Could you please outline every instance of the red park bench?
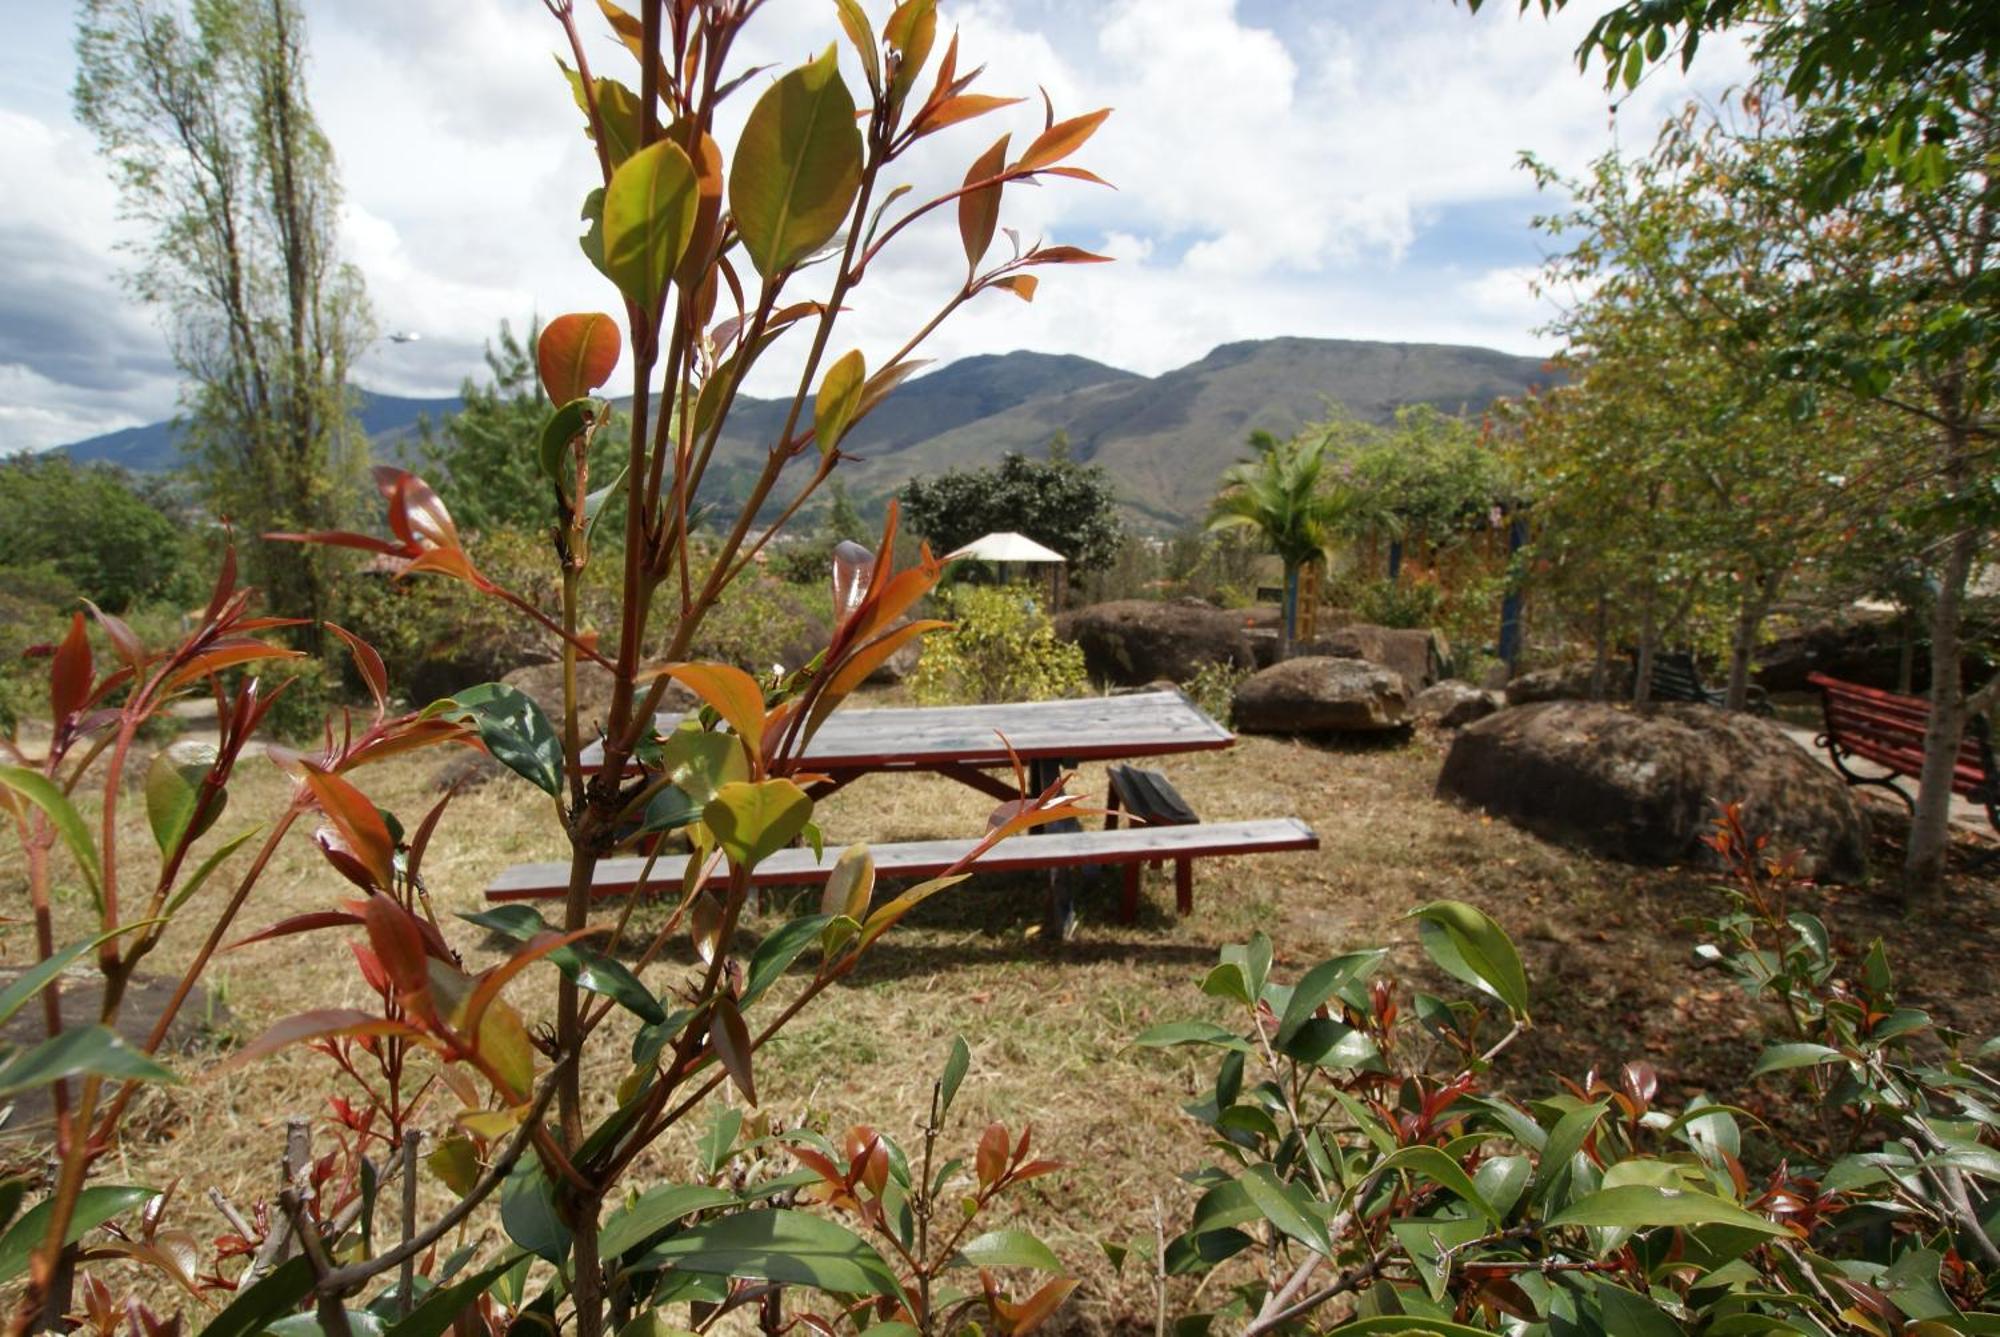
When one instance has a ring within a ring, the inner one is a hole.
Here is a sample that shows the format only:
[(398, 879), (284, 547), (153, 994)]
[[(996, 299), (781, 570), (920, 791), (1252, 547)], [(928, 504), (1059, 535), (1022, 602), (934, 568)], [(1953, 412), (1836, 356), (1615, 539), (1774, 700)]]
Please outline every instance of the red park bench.
[[(1924, 739), (1930, 707), (1924, 699), (1873, 689), (1814, 672), (1807, 680), (1822, 694), (1825, 729), (1814, 741), (1826, 749), (1835, 768), (1850, 784), (1872, 785), (1890, 790), (1914, 809), (1914, 797), (1897, 780), (1918, 777), (1922, 771)], [(1970, 720), (1953, 769), (1952, 791), (1983, 806), (1990, 823), (2000, 832), (2000, 781), (1987, 722), (1982, 716)], [(1887, 769), (1887, 775), (1866, 775), (1849, 768), (1849, 759), (1859, 759)]]

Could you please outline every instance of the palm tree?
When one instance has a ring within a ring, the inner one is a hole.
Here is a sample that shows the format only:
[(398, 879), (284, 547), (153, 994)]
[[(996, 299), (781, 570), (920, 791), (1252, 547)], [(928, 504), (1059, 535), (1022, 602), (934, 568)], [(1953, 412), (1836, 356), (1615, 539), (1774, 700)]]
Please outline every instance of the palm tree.
[(1321, 486), (1329, 438), (1321, 432), (1279, 441), (1266, 431), (1255, 431), (1248, 440), (1259, 454), (1229, 467), (1221, 477), (1222, 489), (1211, 504), (1208, 529), (1243, 528), (1253, 530), (1281, 561), (1284, 573), (1280, 657), (1288, 657), (1297, 628), (1300, 571), (1312, 563), (1323, 559), (1352, 505), (1345, 489)]

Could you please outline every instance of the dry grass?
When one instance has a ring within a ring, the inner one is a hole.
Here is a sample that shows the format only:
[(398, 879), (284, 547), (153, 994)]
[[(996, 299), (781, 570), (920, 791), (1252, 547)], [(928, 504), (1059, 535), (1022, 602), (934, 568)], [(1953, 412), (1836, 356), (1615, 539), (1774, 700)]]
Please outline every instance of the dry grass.
[[(1187, 1059), (1129, 1050), (1130, 1038), (1157, 1020), (1212, 1011), (1194, 985), (1219, 948), (1262, 928), (1278, 946), (1281, 972), (1360, 943), (1414, 941), (1398, 917), (1412, 905), (1447, 895), (1480, 905), (1510, 929), (1526, 956), (1543, 1024), (1502, 1077), (1525, 1085), (1554, 1070), (1578, 1077), (1594, 1063), (1644, 1056), (1661, 1068), (1666, 1092), (1727, 1089), (1742, 1079), (1757, 1049), (1764, 1018), (1690, 968), (1683, 918), (1716, 904), (1701, 876), (1618, 867), (1556, 847), (1431, 797), (1442, 744), (1423, 735), (1385, 745), (1335, 748), (1248, 737), (1230, 752), (1173, 759), (1167, 769), (1196, 809), (1211, 820), (1297, 814), (1321, 833), (1320, 852), (1210, 862), (1198, 868), (1196, 913), (1175, 919), (1169, 878), (1153, 873), (1139, 924), (1116, 923), (1114, 879), (1083, 892), (1077, 939), (1059, 944), (1039, 937), (1043, 884), (1033, 879), (973, 883), (924, 905), (846, 982), (817, 1003), (758, 1060), (767, 1111), (785, 1122), (871, 1122), (902, 1138), (912, 1137), (953, 1034), (966, 1036), (975, 1060), (950, 1133), (967, 1151), (988, 1119), (1035, 1124), (1037, 1146), (1073, 1166), (1016, 1203), (1019, 1223), (1041, 1233), (1084, 1281), (1069, 1309), (1072, 1328), (1151, 1327), (1150, 1284), (1133, 1270), (1115, 1279), (1096, 1244), (1152, 1231), (1158, 1199), (1171, 1232), (1193, 1196), (1177, 1177), (1205, 1162), (1199, 1130), (1177, 1110), (1207, 1079)], [(189, 1084), (151, 1095), (112, 1174), (136, 1183), (182, 1182), (181, 1223), (206, 1236), (222, 1229), (201, 1193), (213, 1184), (243, 1204), (268, 1195), (286, 1114), (322, 1114), (323, 1066), (297, 1051), (222, 1077), (199, 1077), (213, 1055), (188, 1056)], [(2000, 1026), (1991, 988), (1996, 887), (1965, 881), (1952, 900), (1910, 918), (1859, 891), (1827, 896), (1826, 916), (1850, 940), (1887, 936), (1912, 1000), (1971, 1030)], [(546, 798), (508, 776), (461, 797), (433, 844), (426, 870), (440, 914), (478, 908), (483, 884), (506, 865), (562, 853)], [(291, 1010), (365, 1003), (351, 960), (333, 933), (254, 946), (222, 958), (210, 977), (239, 1039)], [(834, 796), (821, 811), (830, 842), (972, 833), (982, 826), (987, 800), (936, 778), (875, 777)], [(350, 894), (301, 836), (287, 843), (243, 914), (245, 931)], [(390, 762), (356, 777), (378, 803), (412, 823), (429, 803), (434, 758)], [(246, 764), (221, 831), (276, 809), (287, 782), (262, 762)], [(638, 1167), (641, 1181), (688, 1177), (690, 1131)], [(552, 1008), (551, 973), (531, 975), (510, 994), (534, 1020)], [(493, 946), (466, 925), (456, 937), (475, 967), (493, 959)], [(192, 951), (192, 934), (169, 937), (156, 968), (170, 970)], [(648, 981), (658, 990), (688, 968), (685, 953), (654, 967)], [(126, 805), (131, 850), (148, 849), (140, 803)], [(608, 1093), (623, 1071), (610, 1054), (586, 1084)], [(221, 878), (184, 912), (191, 926), (225, 893)], [(69, 937), (85, 933), (87, 906), (72, 897), (63, 907)], [(767, 932), (788, 907), (774, 901), (749, 926)], [(1101, 793), (1102, 768), (1085, 767), (1079, 787)], [(0, 870), (0, 889), (18, 893), (19, 873)], [(1422, 969), (1413, 951), (1398, 955), (1399, 969)]]

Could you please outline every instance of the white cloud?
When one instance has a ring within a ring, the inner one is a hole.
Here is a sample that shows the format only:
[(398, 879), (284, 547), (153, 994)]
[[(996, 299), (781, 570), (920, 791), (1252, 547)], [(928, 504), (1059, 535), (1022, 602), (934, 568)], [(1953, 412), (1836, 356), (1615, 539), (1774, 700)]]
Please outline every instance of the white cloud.
[[(1116, 183), (1116, 192), (1063, 181), (1009, 192), (1007, 220), (1026, 235), (1102, 249), (1118, 264), (1048, 270), (1033, 306), (994, 293), (942, 329), (927, 351), (940, 360), (1020, 347), (1079, 353), (1147, 373), (1169, 369), (1229, 340), (1287, 334), (1471, 342), (1530, 352), (1547, 313), (1520, 281), (1537, 260), (1537, 240), (1518, 227), (1533, 189), (1515, 158), (1526, 147), (1573, 171), (1615, 141), (1598, 76), (1579, 74), (1569, 54), (1598, 6), (1577, 3), (1552, 23), (1495, 3), (1475, 18), (1453, 3), (1248, 7), (1233, 0), (1110, 0), (1083, 6), (1040, 0), (943, 0), (941, 35), (960, 30), (964, 68), (985, 62), (982, 90), (1027, 95), (1027, 104), (935, 136), (895, 179), (943, 191), (1004, 127), (1018, 147), (1041, 127), (1040, 87), (1063, 116), (1109, 104), (1116, 112), (1077, 159)], [(515, 0), (346, 0), (312, 7), (312, 93), (344, 174), (343, 244), (365, 274), (382, 329), (421, 333), (420, 343), (378, 344), (359, 363), (370, 387), (413, 395), (454, 391), (501, 320), (611, 306), (615, 297), (576, 250), (576, 210), (597, 169), (553, 56), (561, 34), (539, 6)], [(98, 397), (81, 394), (85, 371), (0, 353), (0, 447), (47, 444), (57, 432), (102, 430), (171, 411), (173, 392), (152, 318), (117, 291), (115, 196), (48, 72), (69, 68), (67, 24), (40, 13), (0, 62), (15, 91), (0, 93), (0, 179), (37, 183), (0, 201), (0, 326), (32, 329), (29, 305), (54, 303), (59, 280), (92, 309), (101, 331)], [(964, 265), (949, 208), (882, 256), (835, 338), (878, 363), (950, 293)], [(837, 34), (824, 0), (772, 0), (735, 55), (742, 64), (799, 61)], [(1673, 71), (1652, 75), (1616, 114), (1635, 148), (1690, 87)], [(1707, 89), (1742, 76), (1741, 52), (1710, 42), (1697, 69)], [(607, 39), (592, 38), (598, 73), (625, 73), (630, 59)], [(756, 393), (780, 393), (794, 374), (778, 359), (751, 384)], [(719, 130), (727, 142), (758, 92), (754, 82), (733, 100)]]

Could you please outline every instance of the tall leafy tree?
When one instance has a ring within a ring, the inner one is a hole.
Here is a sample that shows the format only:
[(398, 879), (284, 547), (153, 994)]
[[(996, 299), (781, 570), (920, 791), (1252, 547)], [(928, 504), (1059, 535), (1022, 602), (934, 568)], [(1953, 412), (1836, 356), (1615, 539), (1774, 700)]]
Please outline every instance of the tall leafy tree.
[(1282, 654), (1288, 654), (1297, 631), (1300, 575), (1305, 567), (1323, 560), (1351, 506), (1349, 492), (1322, 485), (1330, 439), (1328, 433), (1309, 431), (1282, 442), (1263, 430), (1251, 433), (1250, 442), (1257, 454), (1228, 468), (1221, 477), (1221, 489), (1211, 505), (1208, 526), (1211, 530), (1238, 529), (1248, 530), (1279, 558), (1283, 568)]
[(935, 477), (912, 479), (901, 492), (902, 508), (912, 528), (946, 552), (991, 532), (1016, 531), (1064, 555), (1073, 574), (1104, 569), (1115, 559), (1124, 537), (1111, 484), (1101, 466), (1080, 464), (1068, 458), (1064, 448), (1045, 461), (1010, 452), (997, 466), (981, 470), (953, 470)]
[(137, 492), (124, 472), (106, 465), (81, 467), (62, 454), (17, 456), (0, 462), (0, 534), (6, 534), (5, 552), (0, 552), (0, 568), (45, 565), (72, 583), (76, 591), (112, 613), (124, 612), (134, 603), (167, 591), (179, 575), (179, 530), (173, 518)]
[[(306, 24), (295, 0), (82, 0), (74, 104), (111, 164), (125, 214), (148, 228), (128, 277), (135, 292), (164, 311), (173, 354), (186, 377), (184, 438), (214, 508), (255, 532), (333, 528), (366, 452), (352, 417), (347, 372), (372, 333), (361, 278), (337, 253), (335, 238), (339, 190), (334, 156), (306, 97)], [(255, 550), (256, 575), (275, 605), (317, 621), (327, 607), (328, 558), (318, 550), (288, 546)]]

